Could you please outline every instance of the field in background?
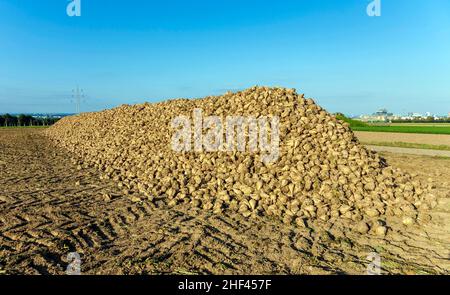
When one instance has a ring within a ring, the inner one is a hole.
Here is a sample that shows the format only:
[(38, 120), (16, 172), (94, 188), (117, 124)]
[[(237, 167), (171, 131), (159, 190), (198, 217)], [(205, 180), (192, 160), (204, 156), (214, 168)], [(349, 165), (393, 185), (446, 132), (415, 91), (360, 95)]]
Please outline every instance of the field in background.
[(357, 120), (351, 119), (340, 113), (336, 113), (335, 115), (338, 119), (343, 121), (349, 124), (353, 131), (381, 132), (402, 133), (408, 133), (431, 134), (445, 134), (450, 135), (450, 123), (368, 123)]
[(391, 123), (388, 125), (393, 126), (419, 126), (436, 127), (450, 127), (450, 123)]
[(366, 145), (392, 147), (413, 149), (450, 151), (450, 123), (367, 123), (349, 118), (339, 113), (335, 115), (339, 119), (348, 123), (362, 144)]
[(413, 149), (431, 150), (450, 151), (450, 135), (446, 134), (429, 134), (407, 133), (397, 133), (377, 132), (355, 131), (354, 133), (361, 143), (371, 146), (378, 146), (393, 147)]
[(382, 126), (378, 125), (371, 125), (367, 126), (354, 126), (350, 128), (355, 131), (360, 131), (381, 132), (404, 133), (408, 133), (431, 134), (445, 134), (450, 135), (450, 126), (441, 126), (443, 127), (432, 125), (433, 126), (423, 125), (386, 125)]
[(415, 143), (399, 142), (364, 142), (363, 144), (367, 145), (380, 146), (397, 147), (404, 148), (425, 149), (437, 150), (450, 151), (450, 146), (446, 145), (440, 145), (420, 144)]

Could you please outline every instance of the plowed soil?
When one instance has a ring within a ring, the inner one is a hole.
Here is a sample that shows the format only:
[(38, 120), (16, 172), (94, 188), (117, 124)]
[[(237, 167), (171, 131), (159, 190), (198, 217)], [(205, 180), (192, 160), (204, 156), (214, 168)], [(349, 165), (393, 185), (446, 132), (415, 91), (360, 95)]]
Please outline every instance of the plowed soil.
[(64, 274), (68, 263), (66, 258), (69, 252), (78, 252), (81, 257), (82, 274), (159, 274), (170, 273), (193, 274), (329, 274), (336, 273), (365, 274), (368, 262), (366, 258), (371, 251), (381, 255), (382, 273), (420, 274), (425, 273), (439, 274), (450, 273), (450, 191), (448, 176), (450, 172), (450, 160), (408, 155), (384, 154), (388, 162), (426, 180), (434, 187), (434, 193), (440, 197), (439, 205), (431, 211), (428, 219), (407, 227), (396, 221), (390, 222), (388, 234), (383, 238), (367, 235), (354, 235), (345, 230), (350, 226), (343, 221), (326, 227), (322, 224), (309, 224), (305, 227), (284, 224), (277, 220), (266, 217), (247, 219), (239, 214), (226, 213), (218, 215), (181, 206), (167, 208), (161, 203), (136, 202), (132, 195), (123, 195), (122, 190), (111, 180), (101, 180), (97, 171), (90, 169), (81, 169), (72, 163), (70, 154), (56, 148), (41, 134), (42, 130), (28, 129), (0, 129), (0, 274)]
[(384, 142), (399, 142), (412, 143), (434, 145), (445, 145), (450, 146), (450, 135), (442, 134), (429, 134), (407, 133), (398, 133), (380, 132), (376, 132), (356, 131), (355, 134), (360, 141), (365, 143)]

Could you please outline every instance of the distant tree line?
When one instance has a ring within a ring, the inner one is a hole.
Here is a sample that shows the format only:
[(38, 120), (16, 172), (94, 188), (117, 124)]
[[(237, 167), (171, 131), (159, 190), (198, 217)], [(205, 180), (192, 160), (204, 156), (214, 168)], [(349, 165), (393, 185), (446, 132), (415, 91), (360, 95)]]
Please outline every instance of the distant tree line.
[(22, 114), (18, 115), (2, 114), (4, 115), (0, 115), (0, 126), (7, 127), (15, 127), (38, 126), (48, 126), (52, 125), (57, 122), (60, 118), (49, 118), (45, 117), (41, 118), (37, 118), (29, 115), (26, 115)]

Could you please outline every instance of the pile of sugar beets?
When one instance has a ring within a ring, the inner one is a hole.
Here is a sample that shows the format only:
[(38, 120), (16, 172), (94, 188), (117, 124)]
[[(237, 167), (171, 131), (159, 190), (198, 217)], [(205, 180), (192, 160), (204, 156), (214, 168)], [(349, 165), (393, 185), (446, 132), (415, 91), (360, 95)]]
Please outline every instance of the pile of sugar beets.
[[(243, 91), (198, 99), (177, 99), (153, 104), (125, 105), (106, 111), (76, 115), (64, 118), (45, 132), (57, 145), (74, 153), (78, 163), (84, 166), (94, 166), (101, 171), (101, 178), (115, 180), (126, 195), (138, 193), (143, 201), (157, 204), (163, 202), (168, 206), (184, 204), (221, 214), (225, 210), (233, 210), (248, 218), (267, 215), (279, 218), (284, 222), (305, 226), (309, 221), (331, 223), (340, 220), (349, 220), (353, 230), (364, 234), (369, 233), (384, 236), (389, 227), (381, 221), (391, 216), (400, 218), (405, 225), (413, 224), (428, 210), (436, 205), (436, 199), (430, 192), (430, 188), (416, 180), (408, 174), (387, 165), (386, 161), (360, 144), (346, 123), (340, 121), (319, 106), (314, 101), (296, 93), (295, 89), (260, 87), (253, 87)], [(229, 117), (245, 118), (241, 130), (235, 129), (235, 142), (226, 124)], [(220, 137), (209, 136), (209, 147), (203, 146), (202, 141), (211, 129), (223, 133)], [(272, 161), (267, 161), (268, 151), (257, 150), (274, 142), (272, 153)], [(247, 146), (237, 148), (238, 136), (244, 131)], [(222, 126), (214, 126), (209, 118), (221, 118)], [(182, 145), (174, 146), (174, 138)], [(188, 124), (182, 127), (173, 122)], [(265, 138), (266, 145), (258, 145)], [(246, 117), (250, 123), (245, 125)]]

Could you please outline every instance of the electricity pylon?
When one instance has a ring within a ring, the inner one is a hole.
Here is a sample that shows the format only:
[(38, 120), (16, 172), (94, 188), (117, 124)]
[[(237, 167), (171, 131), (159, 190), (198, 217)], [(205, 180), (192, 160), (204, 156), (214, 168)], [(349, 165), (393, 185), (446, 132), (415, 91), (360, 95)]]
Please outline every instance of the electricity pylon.
[(74, 99), (76, 106), (76, 112), (77, 114), (80, 113), (81, 99), (85, 98), (84, 92), (82, 88), (81, 90), (77, 84), (77, 88), (72, 90), (72, 98)]

